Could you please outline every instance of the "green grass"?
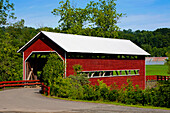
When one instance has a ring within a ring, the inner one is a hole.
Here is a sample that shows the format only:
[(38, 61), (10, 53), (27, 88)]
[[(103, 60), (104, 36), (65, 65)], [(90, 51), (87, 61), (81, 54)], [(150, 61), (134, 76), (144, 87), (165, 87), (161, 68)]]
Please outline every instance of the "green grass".
[(146, 75), (157, 75), (168, 76), (167, 72), (168, 70), (168, 66), (166, 65), (146, 65)]
[(71, 101), (83, 102), (96, 103), (106, 104), (110, 104), (124, 106), (134, 107), (143, 108), (156, 109), (170, 110), (170, 108), (162, 107), (147, 106), (137, 105), (129, 105), (121, 103), (116, 102), (112, 102), (100, 101), (95, 101), (81, 100), (76, 100), (67, 98), (63, 98), (52, 96), (47, 96), (45, 97), (51, 98), (64, 100)]

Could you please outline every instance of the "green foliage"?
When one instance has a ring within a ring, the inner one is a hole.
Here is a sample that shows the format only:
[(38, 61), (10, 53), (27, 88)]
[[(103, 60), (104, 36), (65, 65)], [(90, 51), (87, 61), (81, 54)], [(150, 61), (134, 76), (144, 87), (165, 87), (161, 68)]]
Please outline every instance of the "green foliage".
[(132, 84), (131, 80), (129, 78), (127, 81), (128, 84), (123, 86), (122, 87), (118, 92), (119, 93), (118, 100), (116, 101), (126, 104), (134, 104), (132, 105), (139, 104), (143, 104), (142, 90), (137, 86), (134, 87)]
[(76, 75), (83, 70), (81, 65), (77, 64), (76, 64), (74, 65), (73, 66), (75, 76)]
[(101, 96), (103, 100), (108, 100), (108, 96), (110, 92), (108, 91), (110, 91), (110, 87), (109, 87), (104, 83), (102, 82), (104, 81), (99, 81), (98, 79), (99, 84), (100, 96)]
[(105, 101), (113, 101), (120, 102), (125, 104), (138, 105), (150, 105), (158, 107), (170, 107), (170, 81), (168, 81), (160, 82), (158, 86), (155, 88), (143, 90), (140, 89), (138, 85), (134, 86), (133, 85), (130, 79), (127, 80), (127, 85), (122, 85), (121, 89), (117, 89), (116, 87), (107, 86), (103, 81), (100, 81), (98, 80), (99, 85), (89, 85), (91, 84), (81, 85), (80, 83), (76, 82), (71, 78), (65, 78), (59, 77), (54, 79), (53, 85), (51, 88), (51, 95), (54, 95), (59, 97), (75, 99), (87, 100), (91, 100), (96, 101), (96, 100)]
[(51, 90), (50, 94), (53, 96), (56, 96), (64, 98), (79, 99), (83, 99), (83, 86), (80, 84), (74, 81), (70, 78), (64, 78), (60, 76), (57, 77), (53, 79), (55, 80), (51, 83)]
[(0, 27), (1, 25), (5, 25), (9, 24), (8, 20), (11, 19), (16, 19), (16, 17), (14, 15), (14, 11), (13, 13), (14, 9), (14, 4), (9, 2), (9, 0), (0, 0)]
[(24, 25), (24, 20), (21, 20), (10, 26), (4, 27), (0, 27), (0, 81), (5, 81), (18, 80), (22, 80), (23, 69), (22, 62), (22, 55), (21, 53), (17, 53), (17, 50), (20, 48), (34, 36), (36, 35), (38, 31), (37, 30), (33, 28), (23, 27)]
[(55, 53), (51, 53), (51, 55), (50, 53), (47, 59), (47, 62), (44, 67), (43, 70), (43, 81), (47, 84), (45, 85), (49, 85), (51, 87), (53, 83), (58, 77), (63, 77), (64, 71), (64, 64), (62, 59)]
[(116, 12), (116, 5), (115, 0), (100, 0), (97, 2), (91, 1), (88, 5), (87, 3), (86, 9), (88, 9), (87, 12), (88, 10), (88, 15), (90, 15), (88, 21), (89, 21), (94, 24), (93, 25), (93, 26), (97, 26), (96, 32), (100, 34), (103, 38), (104, 37), (110, 32), (115, 35), (113, 36), (116, 37), (117, 37), (117, 32), (119, 29), (120, 28), (116, 25), (118, 21), (123, 14), (121, 12), (120, 14)]
[(94, 87), (88, 84), (89, 85), (84, 85), (83, 88), (83, 93), (84, 97), (82, 98), (85, 100), (98, 100), (99, 98), (100, 92), (98, 90), (98, 86), (97, 85)]
[(170, 108), (170, 80), (166, 81), (164, 81), (159, 83), (159, 84), (156, 88), (148, 89), (144, 92), (145, 98), (145, 104), (150, 105), (157, 106), (158, 108), (158, 106), (162, 107), (166, 107)]
[[(104, 37), (108, 37), (113, 36), (112, 38), (117, 36), (117, 32), (119, 29), (120, 28), (116, 25), (120, 17), (122, 17), (122, 13), (120, 13), (120, 14), (116, 12), (116, 5), (115, 0), (100, 0), (97, 2), (92, 1), (88, 4), (86, 6), (83, 10), (83, 8), (75, 8), (75, 7), (70, 5), (70, 1), (68, 0), (65, 1), (67, 2), (62, 1), (58, 4), (61, 4), (61, 6), (55, 9), (53, 9), (52, 14), (57, 15), (58, 15), (61, 17), (59, 21), (59, 24), (61, 21), (61, 24), (59, 26), (60, 29), (67, 33), (76, 34), (86, 34), (84, 30), (85, 26), (86, 27), (91, 27), (91, 29), (95, 29), (91, 32), (95, 32), (96, 35)], [(85, 23), (87, 24), (88, 22), (88, 25), (85, 25)], [(86, 29), (89, 30), (88, 28)]]
[(75, 64), (74, 66), (73, 64), (74, 74), (75, 75), (70, 75), (69, 78), (70, 78), (75, 82), (82, 85), (82, 86), (89, 83), (89, 79), (87, 78), (87, 74), (80, 72), (83, 70), (81, 65), (77, 64)]
[(118, 90), (114, 89), (111, 89), (109, 92), (108, 96), (108, 100), (111, 101), (117, 101), (119, 96)]
[[(61, 17), (59, 21), (59, 23), (62, 22), (60, 26), (59, 24), (59, 28), (63, 30), (67, 30), (67, 32), (71, 33), (72, 31), (77, 30), (77, 31), (81, 30), (83, 26), (83, 22), (86, 21), (87, 11), (86, 9), (76, 8), (75, 8), (70, 5), (70, 1), (68, 0), (66, 0), (65, 4), (64, 1), (60, 1), (61, 6), (56, 9), (53, 9), (52, 14), (56, 15), (60, 15)], [(71, 28), (71, 32), (70, 30)]]
[(11, 25), (15, 28), (20, 28), (18, 29), (24, 28), (24, 23), (25, 23), (24, 19), (20, 19), (22, 20), (16, 22), (13, 24)]
[[(79, 99), (83, 99), (83, 86), (87, 80), (80, 74), (75, 74), (77, 75), (73, 77), (63, 78), (64, 70), (64, 64), (62, 60), (57, 54), (53, 53), (51, 53), (48, 58), (47, 62), (44, 67), (43, 70), (43, 79), (45, 84), (49, 86), (50, 86), (51, 90), (50, 94), (56, 96), (66, 98)], [(74, 69), (78, 71), (82, 69), (80, 68), (76, 68)], [(80, 67), (79, 65), (78, 67)]]
[(151, 56), (159, 57), (162, 56), (166, 56), (166, 54), (168, 50), (169, 47), (170, 49), (170, 29), (168, 28), (160, 28), (162, 29), (158, 29), (154, 31), (149, 31), (141, 30), (143, 31), (138, 30), (133, 32), (132, 31), (131, 29), (127, 30), (120, 31), (118, 34), (118, 38), (127, 39), (131, 40), (133, 42), (144, 49), (145, 50), (151, 54)]
[[(19, 45), (21, 40), (20, 39), (22, 38), (18, 37), (16, 37), (12, 34), (19, 36), (19, 35), (16, 34), (22, 32), (19, 30), (20, 28), (19, 26), (18, 29), (15, 29), (14, 26), (9, 26), (7, 27), (1, 27), (0, 30), (0, 81), (6, 81), (17, 80), (21, 80), (22, 78), (22, 58), (21, 54), (17, 53), (18, 48), (19, 50)], [(14, 8), (14, 4), (9, 2), (9, 0), (0, 0), (0, 26), (5, 25), (9, 25), (8, 19), (16, 19), (16, 17), (14, 17), (14, 12), (13, 14)], [(24, 23), (23, 24), (24, 26)]]
[(82, 86), (85, 85), (89, 83), (89, 79), (87, 78), (87, 74), (83, 73), (79, 73), (81, 74), (74, 75), (70, 75), (69, 78), (71, 78), (73, 81), (78, 83), (82, 85)]
[(13, 30), (9, 32), (5, 32), (0, 29), (1, 32), (0, 37), (1, 37), (0, 40), (0, 81), (4, 81), (17, 80), (21, 80), (22, 78), (22, 58), (21, 54), (17, 53), (17, 50), (20, 48), (14, 45), (16, 44), (15, 42), (19, 40), (17, 39), (11, 35), (11, 33)]

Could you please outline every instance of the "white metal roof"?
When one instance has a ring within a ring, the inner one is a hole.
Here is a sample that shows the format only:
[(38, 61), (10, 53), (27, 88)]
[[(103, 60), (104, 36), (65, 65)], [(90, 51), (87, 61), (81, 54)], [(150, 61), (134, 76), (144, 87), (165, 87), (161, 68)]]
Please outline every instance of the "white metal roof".
[[(113, 54), (121, 54), (138, 55), (150, 55), (150, 54), (146, 52), (135, 44), (129, 40), (119, 39), (103, 38), (87, 36), (75, 35), (71, 34), (57, 33), (42, 31), (40, 31), (54, 42), (64, 49), (65, 51), (70, 52), (88, 53), (96, 53)], [(22, 51), (22, 49), (26, 47), (30, 42), (36, 38), (36, 36), (32, 39), (25, 45), (19, 50), (18, 51), (18, 52)]]

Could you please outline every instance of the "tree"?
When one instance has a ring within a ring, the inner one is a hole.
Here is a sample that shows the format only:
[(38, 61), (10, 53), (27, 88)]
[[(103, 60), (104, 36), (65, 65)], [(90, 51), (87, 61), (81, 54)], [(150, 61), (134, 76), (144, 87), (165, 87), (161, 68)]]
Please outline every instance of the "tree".
[(17, 51), (19, 48), (20, 47), (15, 47), (13, 46), (14, 40), (12, 38), (9, 33), (4, 33), (4, 35), (1, 35), (0, 46), (0, 81), (6, 81), (21, 80), (22, 78), (22, 63), (21, 54), (19, 53), (17, 53)]
[(14, 9), (14, 4), (13, 3), (9, 3), (9, 0), (0, 0), (0, 27), (1, 25), (5, 25), (9, 24), (8, 21), (10, 19), (16, 19), (16, 17), (14, 15), (14, 11), (13, 13)]
[(20, 28), (20, 29), (24, 28), (24, 23), (25, 23), (24, 19), (20, 19), (22, 20), (15, 22), (12, 26), (15, 28)]
[(88, 23), (88, 26), (85, 27), (91, 27), (92, 31), (94, 28), (97, 35), (97, 36), (106, 37), (117, 37), (117, 32), (119, 29), (120, 28), (116, 25), (118, 21), (123, 14), (121, 12), (120, 14), (116, 12), (116, 5), (115, 0), (100, 0), (97, 2), (96, 3), (92, 1), (88, 4), (86, 6), (83, 10), (83, 8), (77, 8), (71, 7), (70, 2), (69, 0), (66, 0), (65, 4), (63, 1), (60, 2), (61, 6), (53, 10), (52, 12), (54, 15), (58, 15), (61, 17), (59, 21), (59, 24), (61, 21), (59, 28), (63, 30), (68, 30), (65, 32), (70, 33), (81, 34), (85, 34), (80, 32), (83, 28), (85, 23)]
[(149, 53), (151, 53), (152, 49), (152, 47), (148, 44), (143, 44), (141, 45), (143, 49)]
[(83, 22), (86, 21), (87, 12), (86, 9), (76, 8), (75, 8), (70, 5), (70, 1), (68, 0), (66, 0), (65, 4), (64, 1), (60, 1), (59, 4), (61, 4), (61, 6), (55, 9), (53, 9), (52, 14), (55, 15), (60, 15), (61, 19), (60, 17), (59, 24), (61, 21), (61, 25), (59, 25), (59, 28), (63, 30), (66, 30), (76, 28), (82, 29), (83, 25)]
[(88, 9), (88, 14), (90, 14), (89, 19), (90, 22), (94, 24), (94, 26), (97, 26), (99, 33), (106, 32), (102, 34), (104, 35), (102, 36), (105, 36), (107, 32), (105, 31), (108, 31), (112, 33), (117, 37), (117, 32), (119, 29), (120, 28), (116, 25), (118, 21), (123, 15), (122, 13), (117, 13), (116, 9), (116, 5), (115, 0), (99, 0), (99, 1), (95, 3), (96, 2), (92, 1), (86, 6), (86, 9)]

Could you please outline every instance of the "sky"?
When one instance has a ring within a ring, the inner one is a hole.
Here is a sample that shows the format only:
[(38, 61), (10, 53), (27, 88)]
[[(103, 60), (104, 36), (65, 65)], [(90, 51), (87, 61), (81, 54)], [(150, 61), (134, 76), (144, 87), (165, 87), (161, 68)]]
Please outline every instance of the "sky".
[[(117, 25), (122, 29), (120, 30), (127, 29), (132, 29), (133, 31), (138, 30), (147, 30), (151, 31), (155, 30), (159, 28), (170, 28), (170, 0), (117, 0), (116, 3), (117, 12), (120, 13), (126, 14), (125, 16), (120, 19)], [(25, 26), (38, 28), (43, 27), (51, 27), (56, 28), (59, 24), (58, 22), (60, 18), (60, 16), (55, 16), (50, 12), (54, 9), (60, 7), (59, 2), (62, 0), (10, 0), (11, 3), (14, 3), (15, 12), (15, 16), (16, 16), (18, 20), (24, 19), (25, 21)], [(71, 5), (78, 7), (84, 8), (91, 0), (69, 0), (71, 1)], [(99, 1), (97, 0), (92, 0), (94, 1)]]

